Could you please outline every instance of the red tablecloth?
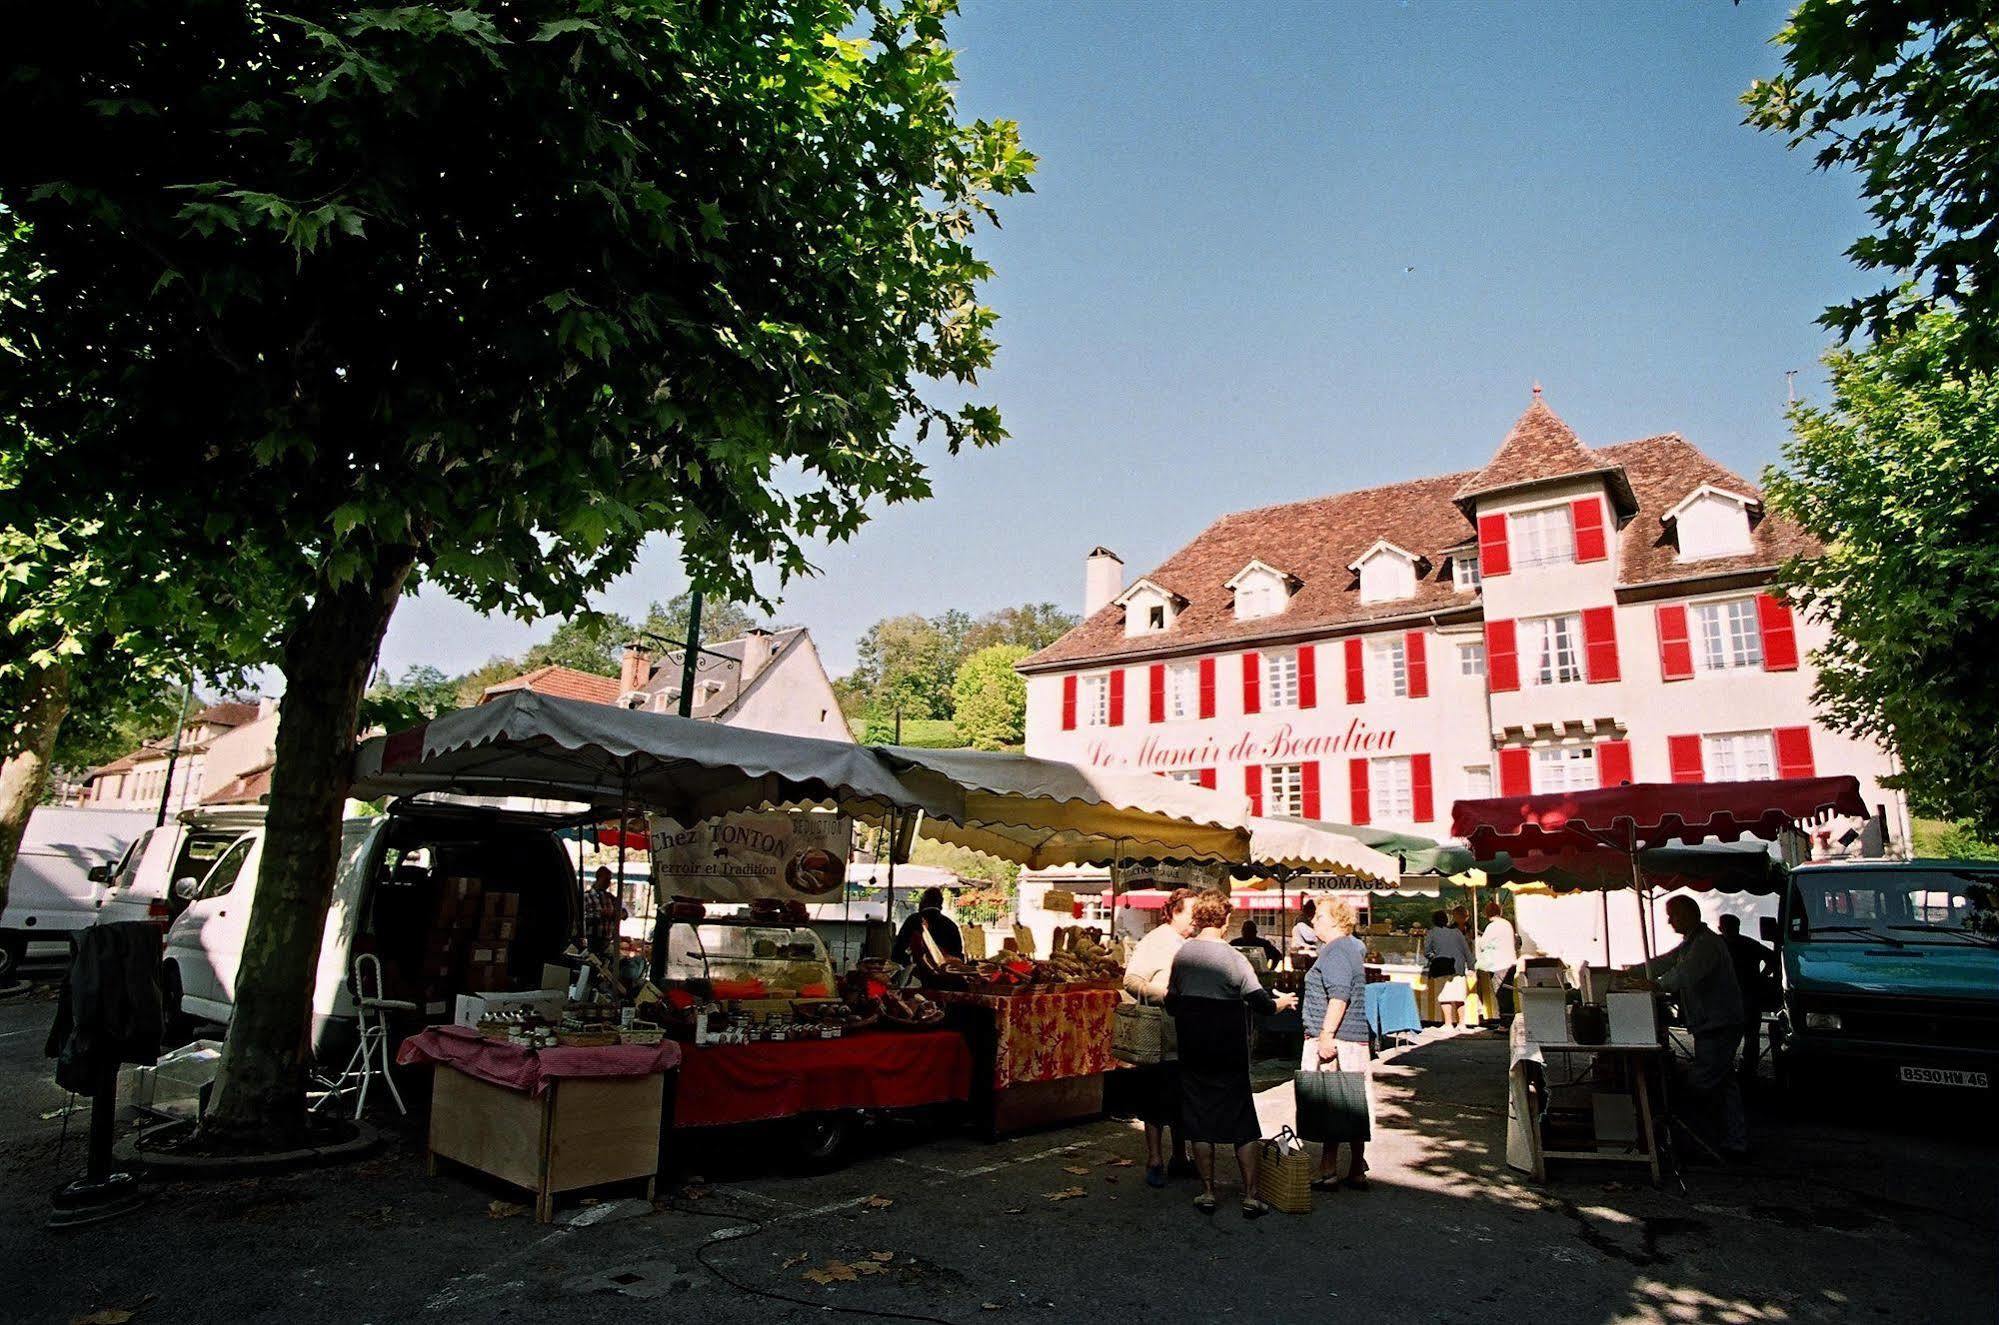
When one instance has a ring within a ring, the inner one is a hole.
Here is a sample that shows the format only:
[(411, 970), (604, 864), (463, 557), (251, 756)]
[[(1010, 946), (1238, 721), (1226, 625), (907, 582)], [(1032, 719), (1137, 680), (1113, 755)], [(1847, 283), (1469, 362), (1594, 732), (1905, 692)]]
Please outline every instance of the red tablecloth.
[(992, 1084), (996, 1090), (1015, 1085), (1083, 1076), (1109, 1071), (1116, 1065), (1112, 1052), (1115, 1010), (1121, 995), (1113, 989), (1088, 989), (1063, 992), (986, 995), (932, 991), (932, 998), (991, 1009), (996, 1021), (996, 1049)]
[(674, 1069), (682, 1060), (681, 1045), (669, 1040), (655, 1045), (614, 1045), (595, 1047), (557, 1047), (538, 1050), (484, 1038), (470, 1027), (450, 1025), (433, 1027), (405, 1040), (396, 1057), (404, 1065), (424, 1063), (448, 1066), (478, 1079), (535, 1095), (543, 1093), (550, 1081), (563, 1078), (613, 1078), (646, 1076)]
[(963, 1037), (954, 1031), (876, 1031), (849, 1035), (837, 1040), (805, 1040), (734, 1045), (686, 1045), (675, 1095), (674, 1126), (679, 1127), (726, 1125), (853, 1108), (905, 1108), (969, 1098), (972, 1060)]

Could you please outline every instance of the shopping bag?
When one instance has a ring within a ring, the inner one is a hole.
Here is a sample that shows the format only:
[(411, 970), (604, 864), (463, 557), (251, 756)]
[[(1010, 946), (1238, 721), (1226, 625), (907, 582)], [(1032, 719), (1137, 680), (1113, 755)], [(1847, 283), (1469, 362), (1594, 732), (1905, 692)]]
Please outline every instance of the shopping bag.
[(1258, 1142), (1258, 1161), (1254, 1185), (1257, 1196), (1278, 1211), (1291, 1214), (1308, 1214), (1312, 1208), (1311, 1184), (1317, 1168), (1311, 1153), (1293, 1129), (1286, 1127), (1275, 1136)]
[(1298, 1072), (1294, 1080), (1295, 1109), (1298, 1135), (1306, 1140), (1328, 1144), (1371, 1140), (1371, 1128), (1368, 1095), (1368, 1076), (1364, 1073), (1307, 1070)]
[(1162, 1007), (1136, 1003), (1122, 1003), (1114, 1011), (1113, 1056), (1125, 1063), (1138, 1066), (1150, 1066), (1177, 1058), (1177, 1034), (1173, 1018)]

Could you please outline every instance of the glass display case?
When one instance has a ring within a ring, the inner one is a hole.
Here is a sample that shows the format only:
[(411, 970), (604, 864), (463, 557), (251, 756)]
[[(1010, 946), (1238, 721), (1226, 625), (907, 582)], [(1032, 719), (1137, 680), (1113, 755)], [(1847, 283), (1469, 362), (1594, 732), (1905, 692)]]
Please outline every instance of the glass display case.
[(829, 954), (820, 936), (809, 927), (715, 921), (697, 923), (675, 922), (669, 931), (665, 976), (670, 981), (705, 980), (718, 985), (761, 985), (760, 991), (738, 993), (737, 997), (795, 997), (812, 990), (811, 996), (826, 997), (835, 986)]

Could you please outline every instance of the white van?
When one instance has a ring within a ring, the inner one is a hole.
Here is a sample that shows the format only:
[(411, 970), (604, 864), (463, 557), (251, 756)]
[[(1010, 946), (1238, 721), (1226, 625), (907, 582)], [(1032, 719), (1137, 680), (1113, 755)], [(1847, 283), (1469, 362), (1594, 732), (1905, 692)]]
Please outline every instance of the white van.
[(159, 827), (148, 826), (113, 865), (92, 873), (103, 886), (97, 916), (98, 923), (148, 920), (165, 928), (187, 903), (173, 892), (173, 883), (184, 878), (199, 881), (230, 844), (245, 832), (263, 825), (265, 810), (259, 805), (185, 811)]
[(30, 816), (11, 875), (5, 910), (0, 912), (0, 986), (13, 982), (25, 957), (65, 955), (75, 934), (94, 923), (102, 897), (98, 882), (105, 867), (118, 860), (132, 841), (154, 825), (155, 812), (48, 806), (37, 808)]
[[(576, 934), (582, 907), (575, 870), (555, 831), (576, 818), (440, 803), (397, 800), (384, 815), (347, 820), (343, 825), (340, 858), (311, 1000), (315, 1056), (338, 1067), (352, 1047), (356, 1011), (350, 979), (355, 956), (372, 951), (381, 961), (387, 997), (417, 1001), (429, 1022), (449, 1021), (457, 994), (490, 991), (494, 983), (470, 989), (469, 950), (475, 943), (473, 928), (450, 918), (450, 889), (465, 880), (476, 880), (478, 895), (509, 894), (512, 938), (493, 941), (508, 989), (538, 988), (542, 963), (555, 960)], [(177, 879), (174, 891), (186, 894), (187, 906), (167, 931), (162, 976), (170, 1032), (183, 1032), (194, 1019), (226, 1025), (233, 1011), (251, 898), (264, 856), (265, 830), (261, 824), (238, 835), (197, 883)]]

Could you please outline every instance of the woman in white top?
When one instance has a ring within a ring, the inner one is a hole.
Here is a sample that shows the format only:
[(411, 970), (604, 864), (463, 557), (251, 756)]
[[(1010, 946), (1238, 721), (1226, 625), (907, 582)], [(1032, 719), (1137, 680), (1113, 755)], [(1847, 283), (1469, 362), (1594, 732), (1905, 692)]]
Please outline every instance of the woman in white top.
[(1470, 947), (1462, 931), (1452, 925), (1448, 911), (1438, 910), (1433, 914), (1432, 925), (1423, 941), (1421, 953), (1427, 964), (1426, 974), (1432, 987), (1438, 990), (1436, 997), (1443, 1026), (1448, 1029), (1461, 1029), (1463, 1025), (1463, 1007), (1468, 992), (1466, 976), (1473, 963)]
[[(1194, 930), (1192, 902), (1198, 894), (1192, 889), (1177, 889), (1166, 899), (1160, 923), (1139, 941), (1126, 967), (1123, 979), (1126, 993), (1140, 1003), (1157, 1005), (1166, 997), (1173, 959)], [(1147, 1157), (1146, 1182), (1156, 1188), (1165, 1186), (1169, 1153), (1177, 1158), (1184, 1143), (1178, 1134), (1181, 1093), (1177, 1061), (1166, 1061), (1152, 1067), (1135, 1069), (1149, 1078), (1138, 1092), (1140, 1117), (1144, 1124)], [(1170, 1151), (1165, 1136), (1169, 1127), (1176, 1128), (1175, 1144)]]

